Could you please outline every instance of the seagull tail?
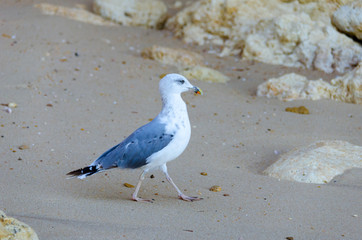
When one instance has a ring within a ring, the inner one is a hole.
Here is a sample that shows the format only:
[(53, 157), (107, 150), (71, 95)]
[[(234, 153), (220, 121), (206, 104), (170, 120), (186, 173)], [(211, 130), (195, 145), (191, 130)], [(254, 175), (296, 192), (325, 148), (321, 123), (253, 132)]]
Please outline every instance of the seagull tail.
[(71, 178), (76, 177), (80, 179), (83, 179), (89, 176), (104, 170), (100, 165), (93, 165), (82, 168), (72, 171), (66, 174)]

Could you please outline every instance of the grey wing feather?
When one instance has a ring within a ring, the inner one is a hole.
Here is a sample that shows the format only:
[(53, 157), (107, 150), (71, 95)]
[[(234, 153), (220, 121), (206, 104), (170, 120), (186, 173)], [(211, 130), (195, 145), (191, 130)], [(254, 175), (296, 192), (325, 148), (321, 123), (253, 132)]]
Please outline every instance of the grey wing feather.
[(113, 147), (101, 155), (92, 165), (96, 165), (100, 164), (104, 170), (113, 167), (128, 168), (138, 168), (147, 164), (147, 158), (152, 155), (152, 154), (161, 150), (168, 145), (173, 138), (174, 134), (165, 134), (165, 125), (158, 123), (154, 120), (138, 129), (128, 137), (124, 141), (117, 145)]

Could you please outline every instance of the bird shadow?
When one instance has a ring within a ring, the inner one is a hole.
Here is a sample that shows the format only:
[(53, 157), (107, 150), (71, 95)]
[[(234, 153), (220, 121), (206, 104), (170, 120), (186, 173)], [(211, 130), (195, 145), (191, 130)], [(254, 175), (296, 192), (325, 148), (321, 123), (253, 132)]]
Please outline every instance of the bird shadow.
[[(127, 188), (124, 184), (125, 181), (118, 178), (114, 179), (114, 176), (107, 178), (100, 176), (93, 176), (93, 179), (89, 179), (79, 180), (75, 178), (71, 179), (67, 179), (67, 181), (74, 181), (66, 188), (67, 194), (72, 196), (72, 198), (90, 199), (94, 200), (115, 201), (132, 201), (132, 195), (135, 190), (135, 186), (138, 181), (135, 177), (128, 178), (127, 182), (133, 183), (128, 185), (132, 186)], [(163, 196), (162, 192), (159, 195), (157, 188), (154, 188), (155, 185), (160, 186), (164, 184), (168, 184), (165, 180), (161, 179), (156, 180), (156, 181), (151, 178), (148, 178), (143, 181), (141, 188), (139, 192), (139, 197), (155, 201), (160, 198), (169, 199), (167, 198), (174, 199), (172, 198), (178, 199), (174, 192), (172, 192), (168, 195)], [(116, 182), (118, 184), (113, 184)], [(163, 186), (159, 188), (164, 188)]]

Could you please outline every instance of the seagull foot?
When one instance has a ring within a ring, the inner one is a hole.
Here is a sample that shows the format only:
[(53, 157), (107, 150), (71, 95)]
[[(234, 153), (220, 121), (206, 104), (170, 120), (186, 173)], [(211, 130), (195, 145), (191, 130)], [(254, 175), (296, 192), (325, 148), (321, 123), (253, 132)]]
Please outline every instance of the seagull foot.
[(194, 197), (190, 197), (186, 195), (182, 194), (183, 195), (179, 195), (179, 198), (185, 201), (189, 201), (190, 202), (202, 200), (204, 198)]
[(144, 202), (153, 203), (153, 201), (152, 200), (144, 199), (137, 197), (132, 197), (132, 200), (135, 201), (140, 202)]

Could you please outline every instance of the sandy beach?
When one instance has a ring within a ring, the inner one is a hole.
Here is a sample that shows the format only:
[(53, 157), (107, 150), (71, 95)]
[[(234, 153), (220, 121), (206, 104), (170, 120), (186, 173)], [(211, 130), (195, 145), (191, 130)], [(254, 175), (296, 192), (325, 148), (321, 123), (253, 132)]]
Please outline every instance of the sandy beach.
[[(277, 77), (290, 72), (302, 74), (310, 79), (322, 78), (327, 81), (338, 75), (318, 71), (292, 68), (242, 60), (236, 57), (220, 57), (208, 53), (208, 46), (187, 45), (168, 31), (124, 26), (98, 26), (61, 17), (45, 15), (33, 5), (43, 1), (31, 0), (13, 1), (1, 1), (0, 14), (0, 103), (17, 103), (10, 113), (0, 110), (0, 207), (6, 214), (30, 225), (41, 239), (73, 240), (86, 239), (261, 239), (281, 239), (357, 240), (362, 238), (362, 169), (352, 169), (337, 177), (327, 184), (311, 184), (280, 180), (264, 175), (263, 171), (278, 159), (279, 155), (299, 146), (304, 146), (319, 140), (343, 140), (362, 147), (362, 124), (361, 105), (327, 100), (312, 101), (306, 100), (288, 102), (256, 96), (257, 86), (272, 77)], [(201, 88), (205, 95), (182, 94), (187, 103), (192, 130), (190, 143), (182, 156), (168, 164), (169, 172), (175, 182), (187, 195), (203, 197), (203, 201), (193, 202), (181, 201), (160, 170), (147, 175), (139, 194), (143, 198), (154, 199), (153, 203), (139, 203), (130, 200), (134, 189), (125, 187), (124, 183), (136, 185), (141, 171), (117, 169), (95, 175), (84, 180), (66, 178), (66, 173), (88, 165), (106, 150), (120, 142), (137, 128), (156, 116), (162, 107), (158, 89), (160, 75), (179, 71), (175, 68), (140, 56), (142, 50), (155, 44), (175, 48), (182, 48), (201, 54), (211, 66), (229, 77), (230, 81), (224, 84), (204, 82), (190, 79), (191, 83)], [(310, 110), (309, 116), (286, 112), (285, 107), (304, 106)], [(47, 2), (73, 8), (76, 2), (48, 0)], [(76, 1), (91, 10), (91, 0)], [(213, 184), (222, 187), (220, 192), (208, 191)]]

